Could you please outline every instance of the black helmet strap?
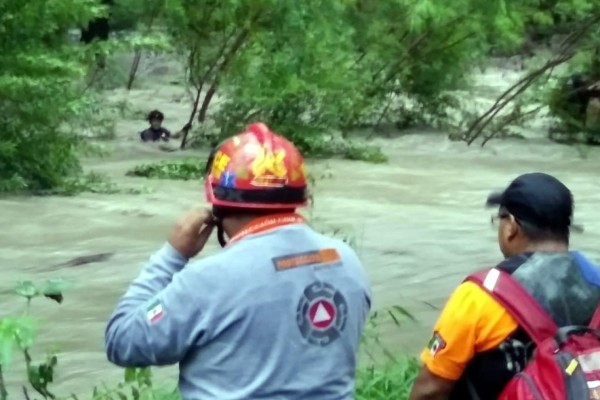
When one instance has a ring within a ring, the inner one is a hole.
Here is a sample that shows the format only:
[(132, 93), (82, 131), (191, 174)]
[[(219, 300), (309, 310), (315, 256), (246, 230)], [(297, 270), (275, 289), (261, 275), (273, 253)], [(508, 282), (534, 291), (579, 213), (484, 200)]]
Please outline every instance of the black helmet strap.
[(225, 217), (226, 211), (222, 208), (213, 206), (212, 211), (213, 216), (215, 224), (217, 228), (217, 238), (219, 243), (221, 247), (225, 247), (227, 245), (227, 241), (225, 237), (225, 231), (223, 225), (223, 220)]

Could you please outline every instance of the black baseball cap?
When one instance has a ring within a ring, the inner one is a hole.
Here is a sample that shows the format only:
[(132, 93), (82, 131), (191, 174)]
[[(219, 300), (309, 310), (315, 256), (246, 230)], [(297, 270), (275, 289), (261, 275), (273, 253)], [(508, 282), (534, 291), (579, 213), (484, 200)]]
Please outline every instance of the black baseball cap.
[(556, 178), (545, 173), (536, 172), (521, 175), (512, 181), (504, 191), (490, 194), (487, 199), (486, 206), (496, 206), (503, 207), (518, 220), (529, 223), (541, 229), (562, 229), (566, 228), (580, 232), (584, 231), (582, 226), (572, 224), (574, 205), (572, 193), (565, 185)]

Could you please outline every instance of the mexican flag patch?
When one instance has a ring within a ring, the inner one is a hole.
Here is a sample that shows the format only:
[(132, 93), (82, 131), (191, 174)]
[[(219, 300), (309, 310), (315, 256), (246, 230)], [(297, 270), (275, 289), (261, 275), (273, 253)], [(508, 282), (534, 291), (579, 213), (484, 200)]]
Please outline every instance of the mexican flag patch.
[(433, 336), (429, 342), (428, 347), (430, 354), (430, 355), (434, 357), (437, 353), (446, 347), (446, 343), (438, 332), (434, 332)]
[(164, 311), (161, 303), (157, 300), (153, 302), (152, 302), (149, 307), (147, 307), (146, 311), (146, 315), (148, 320), (150, 323), (154, 323), (158, 321), (163, 317), (164, 313)]

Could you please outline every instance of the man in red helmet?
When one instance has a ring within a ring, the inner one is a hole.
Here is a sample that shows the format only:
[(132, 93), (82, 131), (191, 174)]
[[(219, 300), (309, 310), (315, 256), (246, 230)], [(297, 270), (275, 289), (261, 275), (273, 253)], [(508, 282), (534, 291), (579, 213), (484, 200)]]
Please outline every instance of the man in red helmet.
[[(270, 131), (265, 124), (251, 124), (245, 132), (228, 139), (216, 148), (207, 163), (206, 196), (214, 209), (191, 211), (176, 224), (167, 243), (158, 251), (121, 299), (107, 326), (105, 340), (108, 359), (119, 366), (139, 367), (180, 363), (179, 388), (184, 399), (223, 400), (260, 399), (353, 399), (357, 347), (371, 304), (370, 287), (363, 267), (354, 251), (343, 242), (315, 232), (295, 210), (307, 205), (307, 185), (303, 157), (291, 142)], [(223, 251), (216, 255), (189, 262), (203, 247), (216, 226)]]

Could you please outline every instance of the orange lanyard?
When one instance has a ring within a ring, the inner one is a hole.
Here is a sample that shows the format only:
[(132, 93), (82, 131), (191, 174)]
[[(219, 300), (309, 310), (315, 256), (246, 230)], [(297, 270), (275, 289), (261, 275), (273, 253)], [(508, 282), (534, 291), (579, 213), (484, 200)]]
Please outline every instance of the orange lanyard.
[(228, 245), (236, 241), (238, 241), (249, 235), (260, 233), (288, 225), (295, 224), (301, 224), (306, 222), (302, 216), (296, 213), (286, 213), (282, 214), (277, 214), (261, 217), (254, 220), (249, 223), (240, 231), (227, 242)]

